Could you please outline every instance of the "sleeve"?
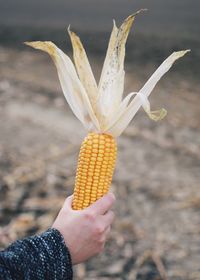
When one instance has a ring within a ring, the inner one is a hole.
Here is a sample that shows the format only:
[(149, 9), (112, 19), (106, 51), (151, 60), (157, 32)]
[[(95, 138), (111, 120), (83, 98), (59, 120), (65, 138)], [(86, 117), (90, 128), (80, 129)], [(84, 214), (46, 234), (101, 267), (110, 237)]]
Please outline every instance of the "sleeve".
[(38, 235), (20, 240), (19, 240), (12, 244), (5, 250), (0, 252), (0, 280), (21, 280), (23, 279), (28, 280), (37, 280), (42, 279), (55, 280), (71, 280), (73, 276), (72, 266), (70, 253), (65, 244), (64, 239), (60, 232), (55, 229), (50, 229), (40, 235)]

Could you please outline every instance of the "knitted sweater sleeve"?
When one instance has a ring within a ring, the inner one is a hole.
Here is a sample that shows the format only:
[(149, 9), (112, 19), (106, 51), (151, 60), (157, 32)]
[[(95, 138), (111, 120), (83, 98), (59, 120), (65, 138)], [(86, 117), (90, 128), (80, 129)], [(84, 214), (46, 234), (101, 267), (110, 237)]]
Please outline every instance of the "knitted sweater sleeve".
[(34, 236), (19, 240), (12, 244), (6, 249), (0, 252), (0, 279), (5, 280), (23, 280), (21, 279), (30, 280), (37, 280), (41, 279), (56, 280), (71, 280), (73, 276), (72, 266), (71, 259), (69, 251), (66, 246), (63, 238), (59, 231), (55, 229), (50, 229), (45, 232), (39, 235)]

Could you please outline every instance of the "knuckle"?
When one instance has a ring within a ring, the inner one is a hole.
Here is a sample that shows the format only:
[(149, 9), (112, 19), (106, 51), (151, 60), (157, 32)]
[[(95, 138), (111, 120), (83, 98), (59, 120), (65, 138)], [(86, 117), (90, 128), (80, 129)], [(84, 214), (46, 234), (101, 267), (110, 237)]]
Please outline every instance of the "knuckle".
[(106, 241), (106, 237), (104, 236), (99, 239), (99, 243), (100, 245), (104, 245)]
[(87, 222), (94, 222), (95, 218), (93, 214), (94, 213), (86, 212), (85, 211), (84, 217)]
[(95, 233), (99, 235), (101, 235), (104, 231), (104, 227), (102, 225), (98, 224), (95, 226)]

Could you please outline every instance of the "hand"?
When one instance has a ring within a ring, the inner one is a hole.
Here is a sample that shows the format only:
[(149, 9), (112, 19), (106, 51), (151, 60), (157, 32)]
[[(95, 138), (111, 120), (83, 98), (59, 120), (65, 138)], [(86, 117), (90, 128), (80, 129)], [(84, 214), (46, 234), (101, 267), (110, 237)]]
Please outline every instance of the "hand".
[(70, 252), (72, 260), (72, 264), (77, 264), (85, 261), (91, 257), (103, 251), (106, 240), (110, 231), (111, 225), (113, 221), (114, 217), (114, 213), (110, 210), (113, 205), (115, 201), (115, 196), (111, 193), (104, 196), (88, 207), (83, 210), (73, 210), (71, 207), (73, 197), (71, 196), (67, 198), (54, 223), (52, 227), (60, 231), (64, 238), (66, 245)]

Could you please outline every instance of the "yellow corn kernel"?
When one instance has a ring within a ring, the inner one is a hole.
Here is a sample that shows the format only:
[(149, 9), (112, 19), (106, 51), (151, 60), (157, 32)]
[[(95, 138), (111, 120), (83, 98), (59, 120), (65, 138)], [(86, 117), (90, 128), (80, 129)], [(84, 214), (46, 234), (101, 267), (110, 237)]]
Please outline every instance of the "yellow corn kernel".
[(117, 148), (116, 141), (112, 136), (107, 134), (89, 133), (82, 143), (79, 155), (77, 171), (75, 182), (74, 196), (72, 204), (73, 209), (78, 210), (85, 208), (108, 192), (111, 183), (115, 165), (116, 160)]

